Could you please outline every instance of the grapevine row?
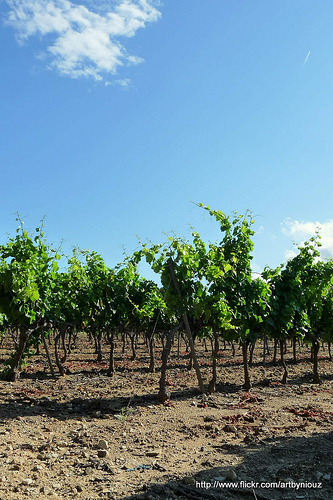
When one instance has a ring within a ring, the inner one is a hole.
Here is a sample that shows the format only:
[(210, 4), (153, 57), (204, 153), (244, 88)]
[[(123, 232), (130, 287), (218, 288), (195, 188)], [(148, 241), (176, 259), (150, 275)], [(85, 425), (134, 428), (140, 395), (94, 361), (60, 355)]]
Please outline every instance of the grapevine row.
[[(318, 234), (301, 246), (297, 255), (275, 269), (265, 268), (261, 275), (254, 279), (251, 268), (254, 230), (251, 214), (228, 216), (219, 211), (200, 205), (218, 223), (222, 239), (216, 243), (207, 243), (194, 231), (190, 241), (173, 235), (163, 244), (141, 244), (141, 248), (114, 268), (109, 268), (100, 255), (94, 252), (75, 249), (67, 261), (66, 270), (59, 270), (59, 260), (66, 258), (45, 239), (43, 223), (32, 235), (26, 231), (21, 220), (15, 235), (0, 247), (0, 329), (3, 338), (17, 331), (16, 344), (2, 371), (2, 379), (15, 380), (22, 364), (42, 342), (45, 347), (53, 373), (48, 337), (53, 337), (55, 359), (60, 375), (65, 373), (64, 363), (66, 359), (65, 337), (84, 330), (94, 340), (100, 360), (103, 338), (109, 345), (109, 377), (114, 374), (114, 347), (117, 336), (126, 334), (130, 337), (134, 355), (134, 339), (137, 334), (144, 333), (150, 353), (150, 372), (155, 370), (154, 343), (156, 334), (165, 334), (159, 395), (161, 400), (167, 399), (165, 376), (171, 345), (176, 332), (185, 331), (191, 348), (191, 358), (196, 369), (201, 390), (205, 390), (195, 352), (193, 338), (210, 338), (212, 342), (212, 377), (208, 385), (209, 392), (213, 392), (216, 386), (219, 345), (221, 341), (239, 342), (242, 350), (244, 373), (244, 389), (249, 390), (251, 386), (248, 357), (258, 339), (274, 339), (280, 346), (281, 363), (284, 369), (282, 382), (286, 384), (288, 373), (284, 358), (284, 346), (287, 339), (303, 341), (312, 347), (313, 381), (320, 384), (318, 353), (321, 341), (331, 343), (333, 331), (333, 266), (331, 260), (325, 261), (319, 259), (320, 238)], [(141, 276), (137, 268), (144, 259), (159, 277), (160, 285)], [(60, 358), (61, 347), (65, 352), (65, 356)]]

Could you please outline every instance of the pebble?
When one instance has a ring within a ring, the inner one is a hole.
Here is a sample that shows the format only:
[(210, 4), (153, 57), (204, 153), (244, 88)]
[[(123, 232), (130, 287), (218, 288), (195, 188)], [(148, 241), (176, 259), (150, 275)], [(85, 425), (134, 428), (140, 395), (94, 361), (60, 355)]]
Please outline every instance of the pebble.
[(232, 469), (230, 469), (227, 473), (227, 478), (232, 481), (233, 481), (237, 480), (237, 476), (236, 472)]
[(64, 448), (68, 447), (68, 443), (65, 441), (61, 441), (58, 443), (58, 447), (60, 448)]
[(330, 481), (331, 477), (331, 474), (324, 474), (323, 476), (323, 480), (325, 480)]
[(26, 478), (22, 480), (22, 484), (29, 486), (33, 484), (34, 480), (33, 482), (33, 479), (29, 478)]
[(319, 481), (323, 478), (323, 474), (322, 473), (318, 471), (315, 476), (317, 481)]
[(195, 484), (195, 480), (194, 478), (189, 476), (185, 476), (182, 480), (182, 483), (186, 485), (193, 485)]
[(40, 493), (44, 494), (45, 495), (53, 495), (53, 493), (51, 489), (46, 486), (42, 486), (40, 489)]
[(108, 448), (108, 441), (107, 441), (103, 439), (101, 439), (98, 444), (98, 448), (102, 450), (107, 450)]

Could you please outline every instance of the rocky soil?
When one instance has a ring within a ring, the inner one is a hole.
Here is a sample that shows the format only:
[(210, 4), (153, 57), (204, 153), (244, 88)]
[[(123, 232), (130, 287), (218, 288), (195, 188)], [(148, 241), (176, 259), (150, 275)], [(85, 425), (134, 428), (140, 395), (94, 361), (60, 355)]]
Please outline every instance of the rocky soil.
[[(117, 351), (117, 371), (113, 378), (106, 377), (106, 363), (97, 363), (92, 346), (82, 337), (66, 362), (67, 374), (55, 380), (50, 377), (45, 355), (33, 357), (16, 383), (0, 382), (0, 498), (18, 500), (29, 498), (94, 500), (99, 499), (252, 499), (256, 500), (309, 499), (332, 500), (333, 493), (333, 362), (328, 359), (327, 351), (321, 352), (320, 367), (323, 382), (320, 386), (311, 383), (311, 365), (306, 348), (299, 355), (300, 361), (293, 365), (287, 353), (289, 376), (288, 385), (281, 385), (282, 369), (269, 360), (263, 366), (260, 349), (254, 355), (254, 364), (250, 371), (253, 387), (248, 394), (242, 390), (242, 368), (239, 350), (233, 358), (230, 347), (220, 353), (217, 392), (212, 395), (201, 395), (198, 390), (195, 372), (187, 370), (188, 359), (183, 351), (178, 358), (175, 346), (168, 372), (168, 383), (172, 398), (163, 405), (157, 400), (159, 373), (147, 374), (148, 354), (142, 340), (139, 345), (137, 359), (130, 362), (130, 353), (123, 355)], [(198, 348), (203, 377), (207, 385), (211, 377), (211, 361), (209, 353), (199, 343)], [(1, 347), (0, 356), (3, 360), (7, 352)], [(161, 347), (156, 350), (160, 365)]]

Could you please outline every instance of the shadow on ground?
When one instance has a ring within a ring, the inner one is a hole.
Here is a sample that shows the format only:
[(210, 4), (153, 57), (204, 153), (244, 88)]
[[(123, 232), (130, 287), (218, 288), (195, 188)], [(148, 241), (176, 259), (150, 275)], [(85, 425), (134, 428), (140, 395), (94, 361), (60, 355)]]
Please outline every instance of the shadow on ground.
[(239, 457), (239, 465), (230, 467), (230, 465), (213, 466), (208, 461), (203, 463), (203, 469), (194, 475), (186, 477), (181, 480), (172, 479), (172, 475), (161, 475), (161, 481), (147, 485), (143, 484), (142, 489), (133, 495), (124, 497), (121, 500), (144, 500), (193, 499), (222, 500), (227, 499), (234, 500), (238, 499), (247, 500), (293, 500), (297, 499), (318, 500), (333, 500), (333, 432), (317, 434), (310, 437), (287, 437), (274, 439), (262, 440), (255, 443), (234, 446), (230, 445), (221, 445), (220, 449), (221, 453)]

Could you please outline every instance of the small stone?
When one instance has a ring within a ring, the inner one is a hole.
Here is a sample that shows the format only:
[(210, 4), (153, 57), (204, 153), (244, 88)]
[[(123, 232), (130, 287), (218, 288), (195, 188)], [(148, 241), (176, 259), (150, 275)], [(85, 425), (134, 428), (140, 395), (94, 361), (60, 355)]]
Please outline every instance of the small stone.
[(318, 471), (315, 476), (317, 481), (319, 481), (323, 478), (323, 474), (322, 473)]
[(182, 483), (186, 485), (193, 485), (195, 484), (195, 480), (194, 478), (189, 476), (185, 476), (182, 480)]
[(43, 486), (40, 488), (40, 492), (45, 495), (53, 495), (53, 494), (52, 490), (48, 487), (47, 486)]
[(101, 417), (101, 411), (94, 411), (93, 414), (94, 417), (99, 418)]
[(64, 448), (68, 447), (68, 443), (64, 441), (60, 441), (58, 444), (59, 449), (60, 448)]
[(236, 472), (232, 469), (230, 469), (227, 473), (227, 478), (232, 481), (233, 481), (237, 480), (237, 476)]
[(327, 473), (329, 474), (324, 474), (323, 476), (323, 480), (325, 480), (330, 481), (331, 477), (331, 474)]
[(98, 444), (98, 448), (102, 450), (107, 450), (108, 448), (108, 441), (107, 441), (103, 439), (101, 439)]
[(29, 486), (31, 486), (33, 483), (33, 479), (29, 478), (26, 478), (22, 480), (22, 484)]

